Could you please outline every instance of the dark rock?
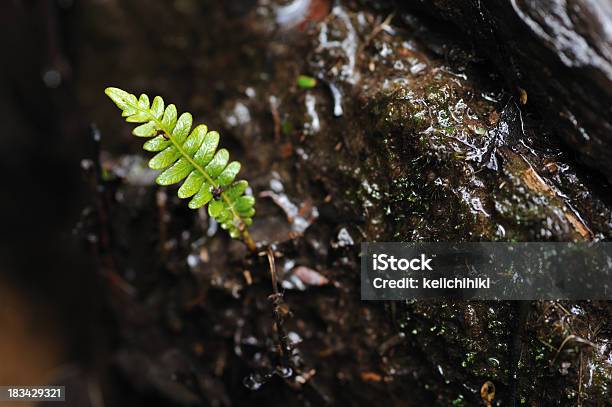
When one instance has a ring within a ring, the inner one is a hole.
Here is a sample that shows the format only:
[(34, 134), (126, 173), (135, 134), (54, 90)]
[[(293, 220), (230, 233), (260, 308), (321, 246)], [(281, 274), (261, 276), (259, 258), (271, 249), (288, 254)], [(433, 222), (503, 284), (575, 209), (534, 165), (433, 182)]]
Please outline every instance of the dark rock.
[(503, 0), (479, 1), (419, 0), (416, 7), (427, 10), (435, 16), (452, 22), (471, 38), (480, 50), (490, 58), (505, 77), (511, 89), (527, 98), (527, 103), (534, 103), (549, 121), (554, 124), (565, 142), (578, 153), (584, 163), (603, 172), (612, 181), (612, 45), (612, 3), (592, 0)]

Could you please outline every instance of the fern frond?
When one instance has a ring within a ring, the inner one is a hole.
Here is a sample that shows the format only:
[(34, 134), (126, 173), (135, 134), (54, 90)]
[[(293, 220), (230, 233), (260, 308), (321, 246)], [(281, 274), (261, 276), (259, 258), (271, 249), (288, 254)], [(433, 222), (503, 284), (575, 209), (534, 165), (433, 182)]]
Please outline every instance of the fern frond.
[(229, 152), (225, 149), (218, 149), (219, 135), (216, 131), (209, 131), (206, 125), (200, 124), (192, 129), (192, 117), (190, 113), (182, 113), (179, 117), (174, 104), (165, 106), (163, 99), (157, 95), (151, 103), (148, 96), (144, 94), (139, 97), (117, 88), (109, 87), (104, 91), (120, 109), (127, 122), (141, 124), (133, 129), (133, 135), (149, 139), (142, 145), (145, 150), (156, 153), (149, 162), (149, 167), (155, 170), (163, 170), (155, 181), (160, 185), (170, 185), (179, 183), (184, 180), (178, 191), (179, 198), (191, 198), (188, 205), (193, 210), (208, 204), (208, 213), (234, 238), (242, 238), (252, 251), (255, 246), (248, 233), (247, 227), (252, 223), (252, 218), (255, 213), (253, 196), (244, 194), (248, 187), (247, 181), (235, 179), (242, 165), (236, 161), (229, 162)]

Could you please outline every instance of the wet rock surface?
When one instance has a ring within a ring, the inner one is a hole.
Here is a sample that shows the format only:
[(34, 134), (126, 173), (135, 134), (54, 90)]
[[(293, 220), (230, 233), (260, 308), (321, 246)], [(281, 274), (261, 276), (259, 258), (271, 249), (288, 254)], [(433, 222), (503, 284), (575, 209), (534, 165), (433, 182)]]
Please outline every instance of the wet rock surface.
[[(84, 223), (108, 235), (96, 244), (100, 264), (109, 281), (121, 335), (113, 361), (131, 387), (178, 404), (250, 405), (257, 402), (288, 405), (371, 404), (384, 400), (397, 405), (479, 405), (481, 385), (490, 380), (496, 387), (494, 403), (534, 405), (604, 405), (610, 402), (610, 304), (541, 302), (532, 304), (451, 302), (365, 303), (359, 299), (358, 247), (361, 241), (599, 240), (612, 238), (611, 192), (603, 177), (585, 170), (559, 143), (550, 122), (521, 106), (498, 72), (469, 47), (439, 33), (414, 15), (394, 16), (381, 2), (269, 2), (233, 1), (222, 7), (215, 3), (184, 0), (167, 7), (131, 0), (123, 2), (89, 2), (83, 13), (80, 82), (81, 100), (102, 130), (106, 152), (101, 161), (103, 192), (96, 192), (99, 208)], [(249, 257), (240, 243), (230, 241), (203, 212), (189, 211), (172, 190), (151, 186), (137, 159), (120, 155), (138, 148), (100, 91), (109, 84), (161, 95), (222, 134), (222, 141), (245, 163), (243, 171), (258, 199), (253, 238), (273, 245), (282, 297), (273, 295), (266, 258)], [(315, 87), (303, 89), (295, 82), (301, 73), (317, 79)], [(141, 10), (148, 18), (132, 19), (133, 10)], [(452, 59), (438, 50), (454, 48)]]
[(612, 31), (612, 7), (609, 2), (592, 0), (571, 0), (519, 1), (501, 0), (482, 2), (478, 0), (457, 2), (440, 0), (432, 1), (420, 0), (418, 8), (428, 10), (431, 15), (450, 22), (467, 34), (480, 51), (493, 60), (509, 85), (510, 89), (534, 102), (550, 123), (554, 123), (558, 133), (570, 147), (580, 154), (584, 163), (603, 172), (611, 181), (612, 177), (612, 111)]

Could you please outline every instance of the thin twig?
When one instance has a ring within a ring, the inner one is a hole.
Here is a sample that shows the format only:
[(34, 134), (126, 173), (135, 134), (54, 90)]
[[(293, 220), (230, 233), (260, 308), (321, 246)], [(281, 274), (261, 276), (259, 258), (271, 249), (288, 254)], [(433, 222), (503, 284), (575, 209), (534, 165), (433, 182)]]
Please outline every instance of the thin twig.
[(289, 308), (283, 301), (283, 294), (279, 292), (278, 288), (276, 267), (274, 253), (272, 248), (268, 247), (265, 252), (261, 252), (260, 256), (266, 255), (268, 260), (270, 274), (273, 292), (269, 297), (274, 306), (273, 316), (274, 318), (274, 325), (278, 338), (278, 346), (280, 355), (285, 363), (288, 356), (285, 351), (289, 350), (289, 345), (287, 341), (287, 336), (284, 329), (284, 318), (291, 314)]
[(562, 309), (567, 316), (572, 315), (563, 305), (559, 303), (555, 303), (556, 306)]
[(376, 36), (391, 22), (395, 15), (395, 13), (391, 13), (381, 23), (376, 25), (365, 39), (359, 48), (357, 55), (361, 55), (363, 51)]
[(588, 340), (573, 334), (572, 335), (568, 335), (563, 341), (557, 350), (556, 354), (552, 361), (551, 360), (551, 365), (554, 365), (558, 356), (567, 343), (571, 340), (588, 345), (596, 349), (597, 345), (594, 343)]
[(267, 257), (269, 265), (269, 269), (271, 277), (273, 291), (275, 295), (279, 295), (279, 293), (277, 283), (277, 278), (275, 262), (273, 250), (271, 248), (267, 248), (266, 252), (265, 253)]
[(271, 114), (273, 119), (274, 131), (274, 141), (279, 144), (281, 137), (281, 124), (280, 115), (278, 109), (276, 98), (270, 97), (269, 101)]

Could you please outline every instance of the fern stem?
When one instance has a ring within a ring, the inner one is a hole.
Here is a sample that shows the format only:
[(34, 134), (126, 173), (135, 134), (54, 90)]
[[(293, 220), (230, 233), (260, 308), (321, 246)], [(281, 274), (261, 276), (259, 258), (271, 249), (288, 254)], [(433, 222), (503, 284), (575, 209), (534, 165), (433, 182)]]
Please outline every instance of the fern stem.
[(257, 246), (255, 242), (250, 235), (247, 229), (245, 227), (242, 233), (242, 237), (244, 242), (247, 247), (252, 253), (256, 253), (257, 251)]
[[(171, 142), (176, 149), (180, 152), (181, 156), (186, 158), (195, 169), (199, 171), (213, 188), (216, 188), (220, 185), (211, 178), (205, 170), (190, 156), (174, 138), (171, 131), (163, 125), (161, 121), (154, 116), (147, 110), (140, 109), (138, 106), (133, 106), (138, 110), (148, 115), (151, 121), (152, 121), (156, 124), (157, 128), (161, 130)], [(242, 220), (242, 219), (233, 206), (232, 201), (227, 196), (225, 192), (221, 192), (221, 197), (227, 204), (231, 211), (234, 218), (240, 222), (239, 226), (239, 230), (241, 230), (242, 240), (251, 252), (255, 253), (257, 252), (257, 248), (256, 244), (250, 235), (247, 229), (247, 225)]]

